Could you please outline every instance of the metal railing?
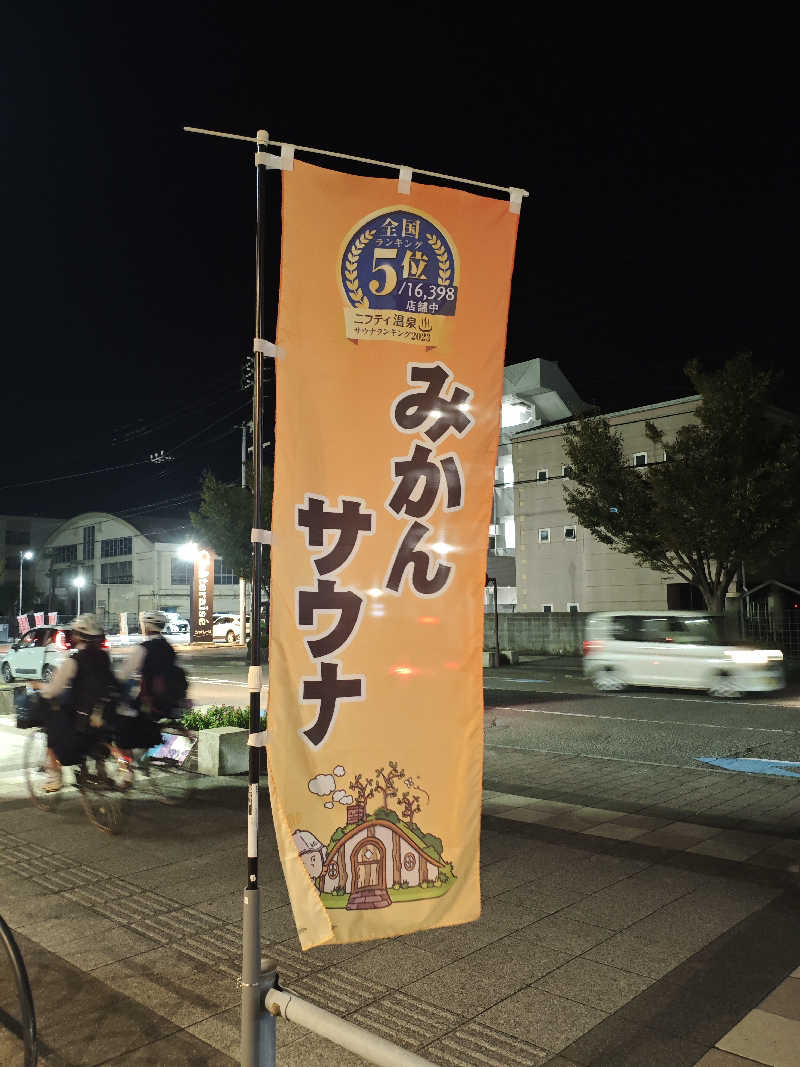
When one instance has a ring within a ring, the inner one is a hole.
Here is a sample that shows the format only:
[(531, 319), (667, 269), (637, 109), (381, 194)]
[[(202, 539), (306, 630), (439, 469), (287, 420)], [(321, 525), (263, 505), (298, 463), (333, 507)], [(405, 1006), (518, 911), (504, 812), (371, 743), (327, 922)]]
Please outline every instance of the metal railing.
[(761, 645), (769, 644), (780, 649), (787, 655), (800, 656), (800, 610), (791, 610), (772, 612), (753, 604), (743, 621), (744, 637)]
[[(430, 1061), (375, 1034), (351, 1023), (280, 987), (274, 961), (261, 959), (255, 974), (243, 974), (241, 1067), (276, 1067), (276, 1017), (281, 1016), (290, 1022), (297, 1024), (380, 1067), (435, 1067)], [(245, 903), (245, 931), (247, 927), (248, 907)]]
[(27, 972), (21, 952), (11, 930), (0, 915), (0, 942), (4, 947), (14, 974), (21, 1014), (21, 1024), (16, 1024), (12, 1017), (8, 1017), (8, 1027), (24, 1042), (24, 1067), (36, 1067), (38, 1060), (38, 1039), (33, 999)]

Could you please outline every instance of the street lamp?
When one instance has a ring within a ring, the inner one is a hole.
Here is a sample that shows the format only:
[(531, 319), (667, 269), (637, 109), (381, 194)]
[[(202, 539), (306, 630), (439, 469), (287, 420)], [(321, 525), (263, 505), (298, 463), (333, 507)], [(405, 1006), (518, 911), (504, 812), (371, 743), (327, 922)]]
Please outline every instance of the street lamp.
[(34, 553), (30, 550), (21, 550), (19, 554), (20, 559), (19, 570), (19, 614), (22, 615), (22, 601), (23, 579), (23, 564), (25, 560), (30, 560), (34, 557)]
[[(188, 563), (194, 563), (198, 555), (198, 546), (196, 542), (188, 542), (180, 546), (178, 553), (179, 558)], [(193, 612), (194, 577), (192, 572), (189, 579), (189, 630), (188, 637), (190, 645), (192, 640)]]
[(85, 586), (86, 582), (84, 575), (79, 575), (72, 581), (77, 590), (77, 610), (76, 614), (80, 616), (81, 605), (80, 607), (81, 589)]

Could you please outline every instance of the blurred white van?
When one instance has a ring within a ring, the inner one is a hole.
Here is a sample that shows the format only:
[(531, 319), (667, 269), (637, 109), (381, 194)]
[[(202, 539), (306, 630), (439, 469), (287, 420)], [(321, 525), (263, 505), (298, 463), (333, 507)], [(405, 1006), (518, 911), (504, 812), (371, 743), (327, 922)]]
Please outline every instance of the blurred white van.
[(590, 614), (586, 622), (583, 665), (584, 673), (600, 691), (619, 691), (627, 686), (638, 685), (704, 690), (717, 697), (736, 698), (747, 692), (780, 690), (785, 684), (782, 652), (732, 644), (722, 635), (722, 621), (718, 616), (688, 611), (643, 612), (621, 611)]

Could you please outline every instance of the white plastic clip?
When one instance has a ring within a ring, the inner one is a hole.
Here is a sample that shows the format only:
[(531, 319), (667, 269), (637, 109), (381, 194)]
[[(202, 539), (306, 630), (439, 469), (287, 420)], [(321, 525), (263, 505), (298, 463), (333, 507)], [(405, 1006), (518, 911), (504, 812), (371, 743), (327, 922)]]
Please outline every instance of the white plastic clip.
[(285, 350), (264, 339), (258, 338), (254, 338), (253, 347), (254, 352), (260, 351), (265, 355), (274, 359), (282, 359), (285, 355)]
[(286, 144), (281, 145), (280, 164), (280, 169), (283, 170), (292, 171), (294, 158), (295, 146)]
[(263, 686), (263, 681), (262, 668), (259, 666), (250, 666), (248, 670), (248, 688), (249, 692), (256, 692), (260, 693)]
[(412, 174), (412, 168), (405, 166), (399, 167), (398, 193), (406, 195), (410, 195)]
[(268, 741), (268, 731), (266, 730), (257, 733), (248, 735), (247, 745), (251, 747), (255, 747), (266, 748)]
[(253, 528), (251, 530), (251, 543), (270, 544), (272, 543), (272, 535), (271, 531)]
[(509, 187), (509, 194), (510, 198), (509, 209), (510, 213), (517, 214), (519, 215), (521, 210), (521, 205), (523, 196), (526, 195), (526, 191), (522, 189), (514, 187)]
[(289, 171), (293, 170), (294, 153), (295, 149), (293, 145), (282, 144), (280, 155), (264, 151), (258, 150), (255, 154), (255, 162), (256, 166), (262, 165), (270, 169), (275, 169)]

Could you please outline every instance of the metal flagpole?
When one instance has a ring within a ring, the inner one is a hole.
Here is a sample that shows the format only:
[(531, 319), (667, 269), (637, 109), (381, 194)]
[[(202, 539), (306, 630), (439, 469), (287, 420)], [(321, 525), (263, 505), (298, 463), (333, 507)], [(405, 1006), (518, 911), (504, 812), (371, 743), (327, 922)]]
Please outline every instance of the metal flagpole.
[(261, 679), (261, 637), (260, 622), (264, 532), (262, 528), (263, 516), (263, 343), (265, 339), (264, 261), (265, 243), (265, 214), (268, 134), (258, 130), (256, 162), (256, 289), (253, 397), (253, 508), (252, 551), (251, 636), (248, 683), (250, 702), (249, 731), (248, 818), (247, 886), (244, 890), (241, 1023), (241, 1067), (269, 1067), (275, 1063), (275, 1017), (264, 1010), (264, 997), (267, 990), (275, 985), (276, 977), (271, 966), (265, 974), (261, 964), (260, 911), (261, 896), (258, 881), (258, 832), (260, 760), (263, 738), (260, 721)]

